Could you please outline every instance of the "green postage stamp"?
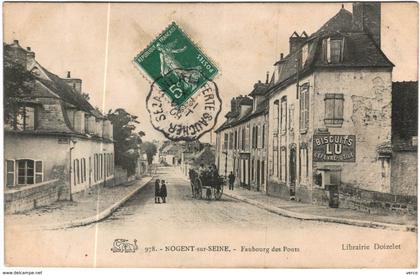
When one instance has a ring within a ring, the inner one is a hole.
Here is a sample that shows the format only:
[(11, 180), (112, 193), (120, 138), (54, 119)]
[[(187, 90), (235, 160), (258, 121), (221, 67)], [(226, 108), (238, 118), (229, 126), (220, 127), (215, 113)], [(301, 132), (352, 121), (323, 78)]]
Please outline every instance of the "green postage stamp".
[(208, 81), (213, 79), (218, 74), (218, 70), (208, 57), (198, 48), (174, 21), (145, 49), (135, 58), (135, 62), (178, 107), (183, 104)]

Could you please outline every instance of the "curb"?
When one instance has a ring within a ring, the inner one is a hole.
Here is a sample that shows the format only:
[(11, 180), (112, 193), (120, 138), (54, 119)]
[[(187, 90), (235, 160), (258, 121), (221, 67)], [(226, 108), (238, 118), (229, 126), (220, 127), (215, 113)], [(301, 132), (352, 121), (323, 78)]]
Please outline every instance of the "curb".
[(96, 215), (91, 216), (83, 219), (75, 220), (61, 224), (43, 227), (46, 229), (51, 230), (63, 229), (87, 225), (100, 221), (106, 218), (116, 211), (120, 207), (145, 186), (153, 180), (153, 175), (150, 179), (141, 184), (140, 186), (129, 193), (120, 200), (116, 202)]
[(254, 200), (245, 198), (241, 196), (233, 194), (223, 193), (225, 195), (230, 197), (247, 203), (276, 214), (287, 217), (302, 220), (316, 221), (343, 224), (364, 227), (374, 228), (387, 229), (399, 231), (417, 232), (417, 226), (413, 225), (403, 225), (386, 223), (370, 221), (342, 218), (332, 217), (320, 216), (309, 214), (299, 213), (292, 211), (287, 210), (277, 207), (265, 205), (264, 204)]

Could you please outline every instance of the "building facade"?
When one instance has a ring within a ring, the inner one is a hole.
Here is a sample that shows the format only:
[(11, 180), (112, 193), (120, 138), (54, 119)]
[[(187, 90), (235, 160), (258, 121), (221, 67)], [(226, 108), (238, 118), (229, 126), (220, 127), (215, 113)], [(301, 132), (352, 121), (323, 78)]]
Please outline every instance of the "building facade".
[[(355, 209), (371, 213), (391, 210), (400, 213), (415, 212), (417, 183), (399, 179), (413, 177), (417, 170), (413, 165), (401, 165), (400, 160), (413, 160), (415, 154), (412, 147), (403, 154), (393, 146), (392, 133), (392, 117), (395, 111), (392, 107), (392, 72), (394, 65), (381, 50), (381, 3), (353, 3), (353, 12), (342, 9), (313, 34), (294, 32), (289, 39), (289, 54), (280, 54), (280, 59), (275, 64), (271, 80), (263, 84), (257, 83), (251, 95), (253, 99), (246, 97), (232, 98), (231, 109), (226, 115), (226, 121), (217, 131), (216, 164), (221, 175), (228, 175), (232, 170), (241, 185), (265, 191), (269, 195), (310, 203)], [(257, 113), (258, 106), (266, 111)]]
[(374, 197), (392, 193), (391, 175), (392, 155), (391, 141), (392, 87), (392, 70), (394, 66), (380, 49), (380, 3), (353, 3), (353, 14), (343, 8), (316, 32), (309, 37), (304, 31), (301, 36), (295, 32), (289, 39), (290, 47), (289, 54), (275, 63), (274, 84), (269, 93), (269, 176), (268, 193), (291, 199), (335, 207), (342, 206), (371, 212), (372, 199), (364, 201), (359, 197), (361, 191)]
[(92, 107), (82, 94), (82, 79), (71, 78), (70, 71), (66, 78), (61, 78), (41, 66), (35, 59), (35, 53), (29, 48), (23, 49), (16, 40), (12, 44), (4, 46), (4, 52), (8, 65), (20, 67), (31, 73), (30, 91), (19, 97), (16, 111), (12, 118), (5, 124), (4, 134), (5, 182), (5, 194), (6, 212), (17, 212), (27, 210), (37, 206), (44, 205), (60, 199), (69, 199), (73, 194), (113, 179), (114, 163), (113, 125), (99, 112)]
[(260, 191), (266, 191), (267, 181), (267, 164), (268, 102), (266, 95), (269, 86), (268, 77), (266, 83), (257, 82), (254, 86), (253, 91), (249, 94), (251, 97), (240, 96), (231, 100), (231, 109), (226, 115), (226, 121), (216, 131), (216, 165), (220, 175), (228, 176), (232, 171), (236, 179), (236, 184), (249, 189)]

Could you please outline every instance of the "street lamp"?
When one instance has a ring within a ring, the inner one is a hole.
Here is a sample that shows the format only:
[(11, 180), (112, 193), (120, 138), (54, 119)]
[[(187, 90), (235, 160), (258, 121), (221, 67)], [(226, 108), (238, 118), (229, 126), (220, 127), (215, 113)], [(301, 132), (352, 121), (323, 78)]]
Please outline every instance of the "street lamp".
[(72, 151), (75, 147), (75, 143), (76, 145), (77, 141), (70, 139), (69, 144), (70, 145), (69, 150), (70, 155), (69, 172), (69, 183), (70, 201), (73, 201), (72, 190), (71, 177), (72, 179)]

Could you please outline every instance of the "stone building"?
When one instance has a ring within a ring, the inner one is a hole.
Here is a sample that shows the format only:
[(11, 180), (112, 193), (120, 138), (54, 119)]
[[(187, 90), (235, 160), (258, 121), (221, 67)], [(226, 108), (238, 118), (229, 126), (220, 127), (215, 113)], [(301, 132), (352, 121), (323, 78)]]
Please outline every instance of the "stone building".
[(231, 109), (226, 115), (226, 120), (216, 131), (216, 164), (220, 175), (228, 176), (232, 170), (236, 178), (236, 184), (251, 189), (259, 191), (265, 191), (267, 184), (267, 136), (268, 130), (267, 126), (268, 118), (268, 102), (266, 95), (269, 86), (267, 74), (266, 83), (257, 82), (254, 86), (254, 88), (249, 95), (250, 97), (239, 96), (231, 100)]
[(411, 196), (417, 196), (417, 168), (418, 162), (417, 158), (418, 136), (418, 81), (405, 81), (403, 82), (393, 82), (392, 87), (392, 156), (391, 179), (391, 194)]
[(72, 78), (69, 71), (66, 78), (62, 78), (50, 72), (36, 61), (34, 52), (29, 48), (23, 49), (16, 40), (12, 44), (4, 45), (4, 55), (11, 61), (11, 65), (20, 66), (30, 72), (32, 76), (30, 92), (19, 99), (19, 110), (10, 122), (4, 126), (5, 190), (5, 198), (6, 212), (19, 212), (50, 203), (60, 199), (70, 199), (72, 194), (112, 180), (114, 173), (114, 155), (113, 132), (112, 124), (99, 112), (92, 107), (82, 94), (82, 79)]
[[(394, 66), (381, 50), (381, 3), (353, 3), (353, 14), (343, 8), (317, 31), (309, 36), (304, 31), (301, 36), (295, 31), (289, 40), (290, 48), (288, 54), (275, 63), (274, 82), (269, 91), (269, 147), (268, 152), (269, 174), (268, 193), (290, 199), (336, 207), (347, 207), (371, 212), (385, 210), (395, 198), (383, 194), (392, 194), (391, 173), (392, 159), (391, 136), (391, 112), (392, 70)], [(369, 199), (363, 200), (365, 194)]]

